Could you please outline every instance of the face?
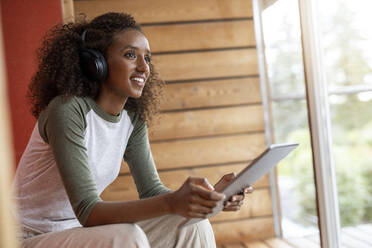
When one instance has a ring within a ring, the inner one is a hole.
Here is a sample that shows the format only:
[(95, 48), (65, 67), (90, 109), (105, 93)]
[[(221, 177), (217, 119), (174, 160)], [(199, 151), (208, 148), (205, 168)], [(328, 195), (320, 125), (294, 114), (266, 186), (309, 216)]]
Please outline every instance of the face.
[(149, 65), (151, 57), (149, 45), (148, 41), (143, 34), (136, 30), (126, 30), (115, 35), (112, 43), (107, 52), (107, 60), (109, 71), (107, 79), (103, 81), (102, 88), (104, 92), (109, 93), (110, 97), (115, 96), (126, 98), (130, 97), (139, 98), (141, 95), (146, 82), (150, 74), (150, 69)]

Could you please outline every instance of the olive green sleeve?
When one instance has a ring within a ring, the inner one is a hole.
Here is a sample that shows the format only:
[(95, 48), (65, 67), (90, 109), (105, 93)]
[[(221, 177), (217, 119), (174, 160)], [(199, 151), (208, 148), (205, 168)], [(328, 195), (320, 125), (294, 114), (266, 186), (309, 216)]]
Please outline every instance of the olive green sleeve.
[(137, 116), (133, 118), (134, 129), (129, 139), (127, 147), (124, 156), (125, 161), (128, 163), (130, 170), (135, 182), (140, 199), (141, 198), (145, 198), (165, 193), (171, 191), (163, 185), (158, 175), (152, 155), (148, 137), (147, 127), (144, 121), (141, 121)]
[(64, 103), (59, 96), (49, 103), (47, 110), (42, 113), (39, 119), (39, 131), (45, 142), (49, 144), (53, 152), (58, 169), (71, 204), (76, 216), (83, 227), (89, 216), (92, 209), (98, 201), (102, 201), (98, 195), (96, 185), (90, 170), (88, 163), (87, 150), (84, 141), (84, 133), (86, 126), (84, 113), (86, 112), (84, 105), (79, 103), (78, 100), (71, 99)]

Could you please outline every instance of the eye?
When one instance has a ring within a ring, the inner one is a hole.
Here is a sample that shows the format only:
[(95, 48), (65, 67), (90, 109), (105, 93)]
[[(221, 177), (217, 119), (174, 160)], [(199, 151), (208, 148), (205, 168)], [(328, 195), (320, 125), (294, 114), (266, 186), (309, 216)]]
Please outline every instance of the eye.
[(124, 56), (130, 59), (135, 59), (136, 57), (135, 53), (133, 51), (129, 51), (125, 53)]
[(145, 61), (149, 64), (151, 61), (151, 56), (150, 55), (146, 55), (145, 57)]

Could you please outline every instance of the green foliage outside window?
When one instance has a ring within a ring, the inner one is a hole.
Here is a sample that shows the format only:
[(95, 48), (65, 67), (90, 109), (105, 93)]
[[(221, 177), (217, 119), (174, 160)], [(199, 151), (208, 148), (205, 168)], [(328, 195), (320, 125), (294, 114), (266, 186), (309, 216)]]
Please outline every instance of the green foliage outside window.
[[(333, 146), (333, 150), (336, 167), (336, 173), (341, 226), (355, 225), (372, 221), (372, 131), (372, 121), (358, 128), (352, 129), (345, 133), (340, 143), (334, 142)], [(281, 167), (287, 169), (279, 174), (287, 174), (296, 179), (297, 187), (296, 193), (301, 207), (300, 219), (305, 220), (312, 220), (311, 216), (317, 216), (315, 202), (315, 197), (313, 175), (313, 168), (308, 164), (312, 159), (310, 151), (310, 139), (308, 129), (299, 129), (294, 131), (287, 137), (288, 141), (295, 141), (301, 144), (299, 148), (288, 159), (284, 161)]]
[[(268, 64), (268, 73), (271, 91), (271, 95), (275, 98), (297, 96), (291, 100), (273, 101), (272, 108), (274, 133), (276, 142), (299, 142), (300, 146), (279, 167), (279, 175), (295, 181), (297, 187), (293, 191), (287, 193), (295, 194), (300, 206), (300, 221), (316, 224), (316, 217), (315, 192), (310, 141), (305, 98), (299, 98), (305, 91), (302, 62), (302, 53), (298, 14), (295, 9), (296, 1), (278, 1), (268, 9), (276, 10), (263, 16), (264, 30), (269, 30), (271, 34), (265, 33), (268, 40), (265, 46)], [(362, 98), (360, 93), (331, 95), (329, 99), (331, 106), (331, 112), (333, 153), (336, 170), (340, 216), (342, 226), (355, 225), (372, 221), (372, 92), (367, 93), (367, 97)], [(367, 30), (361, 31), (359, 24), (355, 21), (363, 7), (356, 11), (353, 1), (339, 0), (331, 9), (323, 7), (324, 15), (320, 19), (323, 30), (324, 58), (326, 75), (329, 88), (333, 90), (353, 86), (363, 86), (372, 85), (372, 53), (370, 48), (371, 32)], [(358, 1), (359, 5), (363, 6), (362, 1)], [(273, 14), (277, 14), (276, 18), (272, 18)], [(367, 19), (363, 23), (370, 23)], [(275, 26), (275, 30), (270, 27)]]

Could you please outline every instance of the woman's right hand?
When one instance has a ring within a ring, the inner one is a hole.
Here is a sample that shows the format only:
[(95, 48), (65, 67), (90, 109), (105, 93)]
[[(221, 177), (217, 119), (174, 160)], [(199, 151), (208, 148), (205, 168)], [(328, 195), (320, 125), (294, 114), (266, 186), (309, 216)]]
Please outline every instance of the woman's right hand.
[(171, 193), (170, 202), (170, 208), (172, 213), (178, 214), (187, 218), (206, 218), (208, 214), (212, 212), (214, 207), (216, 207), (219, 201), (223, 201), (226, 195), (216, 192), (211, 184), (205, 178), (189, 177), (180, 188), (176, 191)]

